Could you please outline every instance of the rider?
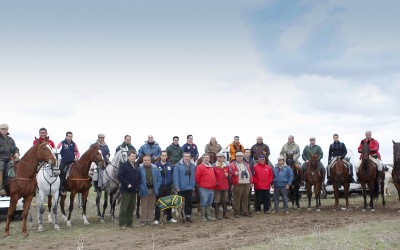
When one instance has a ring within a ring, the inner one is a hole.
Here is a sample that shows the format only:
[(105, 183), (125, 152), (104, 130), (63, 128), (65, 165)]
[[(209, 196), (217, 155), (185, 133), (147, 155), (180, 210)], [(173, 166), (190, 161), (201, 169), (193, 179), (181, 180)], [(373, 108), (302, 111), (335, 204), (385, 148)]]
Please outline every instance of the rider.
[(330, 178), (330, 174), (331, 168), (334, 164), (338, 158), (342, 159), (347, 167), (350, 169), (350, 182), (353, 183), (355, 182), (353, 178), (353, 173), (352, 164), (348, 164), (350, 163), (346, 160), (347, 151), (346, 147), (344, 143), (339, 141), (339, 135), (334, 133), (333, 138), (334, 142), (330, 145), (329, 150), (328, 160), (327, 171), (327, 184), (325, 185), (332, 185)]
[(124, 140), (122, 144), (116, 148), (116, 152), (117, 152), (121, 149), (119, 148), (126, 148), (127, 146), (127, 151), (130, 151), (135, 153), (136, 154), (137, 154), (137, 150), (135, 148), (131, 143), (131, 136), (129, 135), (125, 135)]
[[(9, 128), (7, 124), (1, 124), (0, 127), (0, 196), (2, 196), (6, 195), (3, 184), (8, 171), (10, 164), (13, 164), (13, 160), (17, 161), (19, 159), (20, 153), (19, 155), (19, 150), (16, 146), (15, 142), (9, 135), (8, 130)], [(3, 176), (4, 171), (6, 174), (4, 175)]]
[(153, 162), (159, 157), (161, 153), (161, 149), (159, 145), (155, 140), (154, 142), (154, 138), (152, 135), (148, 135), (148, 140), (144, 142), (146, 143), (140, 147), (138, 151), (138, 157), (140, 157), (146, 155), (150, 155), (151, 159), (152, 163)]
[[(102, 133), (100, 133), (99, 132), (97, 142), (96, 140), (95, 144), (97, 143), (98, 144), (102, 154), (104, 161), (105, 166), (106, 166), (110, 163), (109, 159), (110, 155), (110, 151), (108, 146), (105, 141), (105, 135)], [(103, 181), (102, 183), (103, 177), (102, 178), (104, 169), (103, 168), (99, 168), (98, 171), (99, 171), (98, 180), (94, 181), (94, 188), (96, 189), (103, 186)]]
[[(39, 136), (38, 140), (42, 142), (48, 137), (48, 133), (46, 128), (43, 127), (39, 129)], [(55, 147), (55, 145), (53, 141), (49, 139), (48, 138), (48, 143), (51, 148), (54, 149)], [(37, 144), (37, 140), (34, 140), (33, 143), (33, 145)]]
[(216, 138), (217, 137), (212, 137), (211, 136), (210, 141), (205, 147), (205, 153), (214, 152), (212, 153), (218, 154), (222, 149), (221, 145), (217, 143)]
[(236, 161), (236, 153), (238, 152), (242, 152), (243, 154), (245, 149), (244, 146), (240, 143), (239, 138), (239, 136), (235, 136), (234, 139), (234, 141), (225, 148), (228, 149), (229, 149), (230, 157), (230, 162), (232, 162)]
[[(325, 177), (325, 171), (326, 171), (324, 166), (320, 160), (323, 158), (323, 154), (322, 150), (320, 146), (315, 144), (316, 140), (316, 138), (315, 137), (311, 137), (309, 138), (310, 144), (306, 146), (305, 147), (303, 150), (302, 157), (305, 162), (302, 164), (301, 169), (303, 172), (304, 174), (307, 168), (307, 165), (311, 159), (311, 155), (319, 154), (318, 155), (318, 168), (321, 173), (323, 181)], [(303, 175), (303, 179), (304, 177), (306, 175)]]
[(280, 156), (284, 157), (285, 163), (286, 161), (287, 154), (293, 154), (293, 158), (294, 162), (298, 164), (298, 166), (300, 166), (300, 162), (298, 160), (300, 156), (300, 149), (299, 145), (294, 142), (294, 137), (293, 135), (289, 135), (288, 138), (288, 142), (282, 146), (282, 148), (280, 152)]
[[(372, 139), (372, 134), (370, 130), (366, 130), (368, 131), (365, 131), (365, 136), (366, 138), (361, 141), (357, 151), (362, 154), (362, 146), (363, 148), (362, 142), (367, 143), (368, 143), (369, 140), (370, 154), (369, 160), (370, 159), (377, 165), (378, 171), (378, 180), (381, 176), (382, 168), (381, 154), (380, 156), (379, 149), (379, 142), (373, 138)], [(356, 164), (356, 173), (357, 173), (362, 161), (362, 155), (360, 155), (360, 159), (359, 160)]]
[(72, 132), (68, 131), (66, 134), (65, 140), (61, 141), (57, 146), (57, 150), (61, 148), (60, 152), (61, 158), (62, 156), (61, 162), (59, 167), (60, 169), (60, 178), (61, 182), (60, 189), (61, 194), (64, 195), (66, 191), (64, 186), (66, 182), (66, 172), (67, 174), (69, 168), (72, 163), (79, 159), (80, 155), (78, 148), (75, 142), (72, 140), (73, 136)]
[(199, 156), (198, 148), (196, 144), (193, 143), (193, 135), (189, 134), (191, 135), (187, 135), (187, 143), (186, 143), (182, 145), (182, 149), (184, 153), (189, 152), (191, 156), (191, 160), (194, 162), (196, 162)]
[(169, 160), (173, 166), (182, 159), (183, 153), (183, 151), (179, 144), (179, 137), (177, 136), (173, 136), (173, 141), (166, 149)]

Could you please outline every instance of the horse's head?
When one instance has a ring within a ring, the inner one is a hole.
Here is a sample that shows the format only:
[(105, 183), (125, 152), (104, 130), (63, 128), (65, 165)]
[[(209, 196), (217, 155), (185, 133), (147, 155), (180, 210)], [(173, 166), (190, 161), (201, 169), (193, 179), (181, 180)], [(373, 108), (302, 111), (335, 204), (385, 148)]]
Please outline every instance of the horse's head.
[(49, 146), (48, 141), (49, 136), (43, 141), (41, 141), (35, 137), (37, 144), (38, 150), (36, 151), (36, 155), (39, 162), (47, 162), (50, 166), (54, 167), (55, 166), (57, 161), (52, 151), (52, 148)]
[(208, 155), (209, 153), (210, 159), (210, 164), (214, 164), (217, 160), (216, 154), (213, 152), (207, 152)]
[(392, 140), (393, 144), (393, 148), (394, 162), (400, 162), (400, 142), (396, 142)]
[(368, 160), (369, 158), (370, 152), (370, 148), (369, 146), (370, 142), (368, 139), (367, 144), (364, 140), (361, 142), (362, 146), (362, 160)]
[(294, 163), (293, 154), (292, 152), (287, 152), (286, 155), (286, 164), (289, 166), (293, 167)]
[(310, 161), (311, 165), (317, 165), (318, 163), (318, 158), (319, 154), (311, 154), (311, 158)]
[(104, 161), (99, 145), (96, 143), (92, 145), (89, 150), (90, 150), (90, 157), (91, 162), (95, 162), (97, 166), (105, 164), (104, 163)]

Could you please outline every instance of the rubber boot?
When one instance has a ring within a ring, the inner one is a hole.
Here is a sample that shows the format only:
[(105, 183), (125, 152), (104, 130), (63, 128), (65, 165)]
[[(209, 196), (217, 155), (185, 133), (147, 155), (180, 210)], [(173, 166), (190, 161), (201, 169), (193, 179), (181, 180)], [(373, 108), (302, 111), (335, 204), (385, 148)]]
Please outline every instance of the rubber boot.
[(0, 171), (0, 196), (5, 196), (6, 194), (3, 184), (3, 171)]
[(206, 215), (206, 208), (203, 206), (201, 206), (201, 218), (203, 222), (207, 222)]
[(211, 211), (210, 213), (211, 207), (212, 206), (207, 206), (205, 209), (206, 213), (205, 211), (205, 217), (207, 221), (215, 221), (216, 219), (211, 217)]
[(215, 205), (215, 215), (216, 219), (221, 220), (222, 220), (222, 219), (219, 213), (219, 205), (221, 204), (216, 202)]
[(230, 218), (227, 214), (227, 203), (225, 202), (222, 203), (223, 211), (223, 218), (226, 219), (230, 219)]

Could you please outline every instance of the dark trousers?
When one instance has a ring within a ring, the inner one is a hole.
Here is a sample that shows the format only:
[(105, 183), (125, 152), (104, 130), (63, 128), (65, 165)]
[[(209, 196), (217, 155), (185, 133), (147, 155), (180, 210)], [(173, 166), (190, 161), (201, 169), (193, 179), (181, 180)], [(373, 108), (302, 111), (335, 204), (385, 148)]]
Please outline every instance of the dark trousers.
[[(172, 190), (172, 186), (170, 185), (161, 185), (158, 193), (157, 200), (162, 197), (168, 196), (171, 195)], [(155, 220), (160, 220), (160, 209), (156, 204), (155, 215)], [(164, 211), (167, 213), (167, 219), (168, 221), (172, 219), (172, 210), (173, 209), (169, 208)]]
[(257, 211), (261, 211), (261, 203), (263, 203), (264, 212), (269, 211), (269, 210), (270, 190), (255, 190), (255, 194), (256, 198), (255, 203), (255, 210)]
[(119, 225), (122, 226), (131, 226), (133, 222), (133, 215), (136, 201), (136, 197), (137, 193), (121, 193), (121, 201), (119, 217)]
[(177, 192), (179, 193), (177, 194), (183, 197), (184, 197), (185, 203), (185, 213), (186, 217), (191, 217), (192, 211), (192, 190), (186, 190), (184, 191)]

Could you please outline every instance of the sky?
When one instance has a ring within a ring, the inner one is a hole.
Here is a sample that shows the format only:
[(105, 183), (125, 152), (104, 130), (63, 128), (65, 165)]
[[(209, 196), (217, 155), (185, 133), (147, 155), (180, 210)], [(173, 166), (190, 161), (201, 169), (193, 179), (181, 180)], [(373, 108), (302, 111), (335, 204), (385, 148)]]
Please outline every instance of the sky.
[(98, 133), (104, 133), (112, 154), (127, 134), (131, 135), (133, 145), (138, 149), (151, 133), (163, 150), (172, 142), (172, 136), (179, 136), (181, 145), (186, 142), (186, 135), (192, 134), (201, 154), (212, 135), (224, 147), (233, 141), (233, 136), (238, 135), (243, 145), (248, 148), (255, 144), (257, 136), (262, 136), (271, 149), (271, 161), (275, 162), (288, 135), (293, 135), (302, 150), (309, 142), (309, 136), (315, 136), (326, 157), (333, 133), (337, 133), (356, 159), (357, 148), (366, 130), (372, 130), (372, 136), (379, 141), (383, 163), (393, 163), (392, 140), (400, 141), (400, 118), (398, 109), (400, 102), (400, 28), (398, 30), (400, 2), (396, 0), (373, 1), (355, 0), (285, 0), (235, 0), (169, 0), (81, 0), (57, 1), (1, 0), (0, 5), (0, 68), (1, 104), (0, 123), (8, 123), (10, 134), (15, 140), (22, 153), (28, 151), (40, 127), (47, 128), (50, 138), (57, 143), (63, 140), (67, 131), (74, 132), (74, 140), (83, 154), (96, 139)]

